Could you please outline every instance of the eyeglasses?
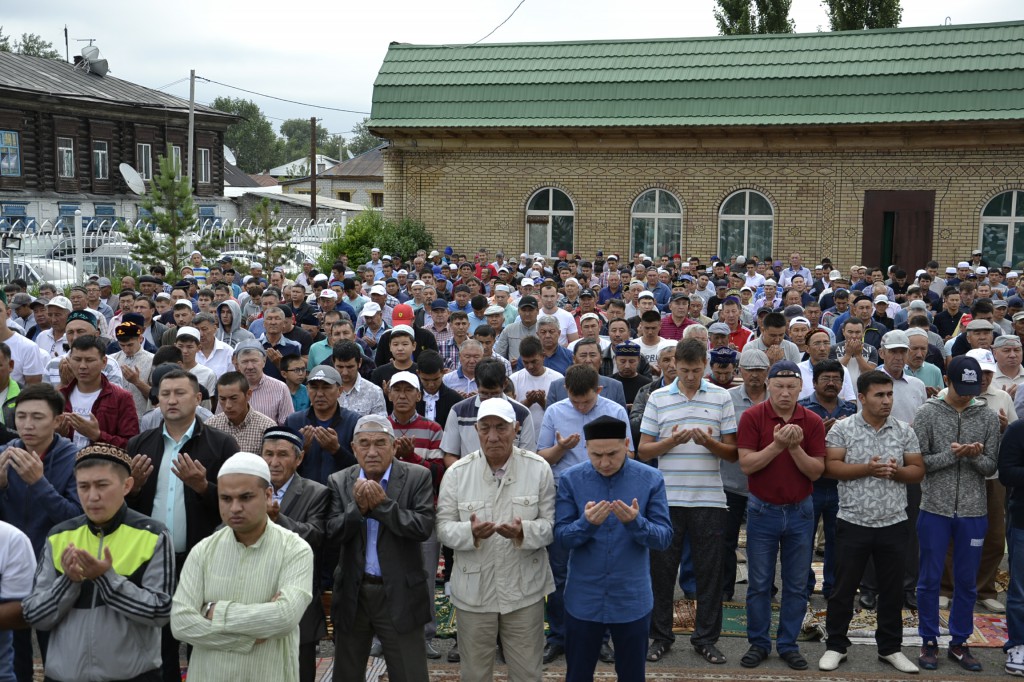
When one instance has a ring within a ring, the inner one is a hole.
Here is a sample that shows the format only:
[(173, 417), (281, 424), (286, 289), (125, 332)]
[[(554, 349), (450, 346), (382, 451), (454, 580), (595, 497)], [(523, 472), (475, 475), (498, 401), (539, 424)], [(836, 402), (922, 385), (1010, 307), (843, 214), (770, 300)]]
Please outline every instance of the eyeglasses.
[(307, 373), (307, 369), (303, 367), (299, 367), (291, 369), (287, 370), (283, 370), (287, 372), (298, 373), (302, 374)]

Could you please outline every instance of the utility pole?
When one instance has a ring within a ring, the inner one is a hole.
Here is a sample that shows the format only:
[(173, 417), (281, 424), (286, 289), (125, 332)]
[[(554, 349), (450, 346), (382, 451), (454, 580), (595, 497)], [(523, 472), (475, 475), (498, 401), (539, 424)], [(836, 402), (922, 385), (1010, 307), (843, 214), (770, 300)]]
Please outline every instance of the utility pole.
[(316, 183), (317, 173), (317, 123), (315, 117), (311, 117), (310, 122), (311, 126), (310, 165), (311, 169), (310, 174), (310, 186), (311, 190), (310, 195), (311, 199), (310, 208), (310, 217), (312, 221), (316, 221), (317, 217), (317, 187)]
[(193, 152), (195, 128), (195, 71), (193, 68), (190, 72), (190, 93), (188, 123), (188, 135), (186, 165), (188, 183), (191, 194), (193, 190)]

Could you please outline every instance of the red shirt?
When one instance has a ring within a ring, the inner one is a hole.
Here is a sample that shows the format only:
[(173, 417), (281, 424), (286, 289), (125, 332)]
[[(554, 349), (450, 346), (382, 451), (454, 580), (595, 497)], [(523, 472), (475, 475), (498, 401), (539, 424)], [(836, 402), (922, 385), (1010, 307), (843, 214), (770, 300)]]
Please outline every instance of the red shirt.
[(676, 325), (671, 315), (668, 315), (663, 318), (659, 334), (662, 338), (679, 341), (683, 339), (684, 330), (689, 326), (699, 323), (687, 317), (683, 321), (681, 325)]
[[(803, 428), (803, 439), (801, 446), (808, 455), (825, 459), (825, 433), (821, 418), (800, 405), (796, 406), (792, 418), (787, 422), (776, 414), (769, 399), (765, 401), (747, 409), (741, 417), (737, 435), (737, 448), (761, 451), (773, 441), (775, 425), (795, 424)], [(767, 503), (779, 505), (793, 504), (801, 501), (812, 494), (813, 483), (798, 468), (788, 450), (780, 453), (764, 468), (748, 476), (748, 485), (750, 493)]]
[(740, 325), (738, 325), (737, 329), (729, 334), (729, 340), (737, 352), (742, 352), (745, 345), (752, 337), (752, 331)]

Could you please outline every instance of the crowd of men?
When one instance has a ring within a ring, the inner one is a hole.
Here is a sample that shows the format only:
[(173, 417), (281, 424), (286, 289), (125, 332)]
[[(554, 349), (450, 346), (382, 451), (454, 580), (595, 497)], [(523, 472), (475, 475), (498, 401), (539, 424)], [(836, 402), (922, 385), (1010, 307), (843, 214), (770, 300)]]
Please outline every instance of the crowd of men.
[[(385, 658), (391, 681), (427, 680), (427, 659), (437, 659), (434, 603), (439, 578), (457, 611), (458, 639), (446, 654), (466, 682), (492, 680), (496, 661), (506, 661), (510, 680), (539, 680), (543, 666), (565, 655), (568, 681), (592, 679), (599, 660), (614, 664), (620, 680), (638, 680), (674, 646), (674, 594), (696, 600), (693, 652), (711, 664), (721, 664), (722, 604), (736, 599), (737, 560), (745, 560), (748, 647), (739, 665), (756, 668), (774, 652), (795, 671), (810, 667), (797, 642), (810, 595), (818, 588), (827, 602), (825, 650), (816, 667), (834, 671), (847, 657), (854, 608), (876, 610), (878, 659), (904, 674), (939, 668), (939, 609), (948, 609), (948, 665), (981, 671), (967, 643), (976, 607), (1008, 615), (1005, 673), (1024, 676), (1024, 481), (1024, 369), (1024, 280), (1008, 266), (988, 268), (979, 251), (952, 267), (837, 269), (827, 258), (809, 268), (795, 252), (786, 264), (767, 257), (606, 256), (459, 254), (450, 248), (397, 257), (373, 249), (367, 262), (352, 264), (344, 254), (323, 274), (308, 260), (297, 276), (196, 252), (170, 282), (161, 265), (140, 278), (94, 278), (65, 292), (43, 283), (35, 297), (20, 280), (6, 284), (0, 311), (0, 680), (32, 680), (34, 632), (48, 680), (180, 681), (184, 642), (193, 679), (313, 680), (328, 608), (335, 632), (334, 680), (361, 680), (369, 655)], [(902, 653), (904, 607), (917, 610), (922, 645), (915, 662)], [(1005, 603), (997, 599), (996, 574), (1008, 546), (1011, 574)], [(824, 565), (820, 589), (812, 567), (819, 523)]]

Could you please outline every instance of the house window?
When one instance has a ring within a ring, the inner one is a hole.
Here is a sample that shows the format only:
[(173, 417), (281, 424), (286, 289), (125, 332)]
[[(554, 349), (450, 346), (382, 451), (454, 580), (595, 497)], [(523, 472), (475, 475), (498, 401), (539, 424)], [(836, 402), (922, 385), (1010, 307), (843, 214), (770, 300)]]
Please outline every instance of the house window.
[(0, 130), (0, 176), (16, 177), (21, 175), (20, 162), (20, 153), (19, 132)]
[(564, 249), (570, 253), (574, 251), (574, 224), (575, 210), (571, 199), (563, 192), (554, 188), (544, 188), (534, 193), (528, 201), (526, 215), (526, 249), (532, 253), (541, 253), (547, 256), (553, 255)]
[(99, 180), (109, 180), (109, 150), (107, 141), (93, 141), (93, 156), (92, 154), (94, 179)]
[(381, 192), (370, 192), (371, 199), (371, 203), (372, 207), (376, 208), (380, 208), (384, 206), (384, 194)]
[(198, 182), (200, 183), (207, 184), (211, 182), (211, 164), (210, 149), (206, 148), (198, 148)]
[(336, 191), (336, 198), (342, 201), (351, 202), (351, 192), (345, 191)]
[(137, 171), (143, 180), (152, 180), (152, 164), (151, 145), (147, 143), (140, 143), (136, 145), (136, 157)]
[(991, 199), (983, 209), (980, 221), (980, 238), (983, 257), (991, 267), (999, 267), (1005, 261), (1009, 260), (1013, 268), (1024, 261), (1024, 191), (1017, 190), (1004, 192)]
[(666, 190), (654, 189), (643, 193), (635, 200), (631, 209), (631, 241), (633, 253), (640, 252), (653, 256), (666, 254), (670, 256), (681, 251), (681, 239), (682, 213), (680, 201)]
[(746, 255), (764, 256), (772, 253), (774, 216), (770, 201), (764, 195), (752, 190), (742, 190), (732, 194), (723, 202), (719, 212), (719, 247), (718, 252), (723, 260), (727, 261), (731, 256)]
[(175, 180), (180, 181), (182, 174), (182, 158), (181, 147), (178, 145), (171, 145), (171, 156), (175, 171)]
[(67, 137), (57, 137), (57, 174), (59, 178), (74, 178), (74, 142), (73, 138)]

